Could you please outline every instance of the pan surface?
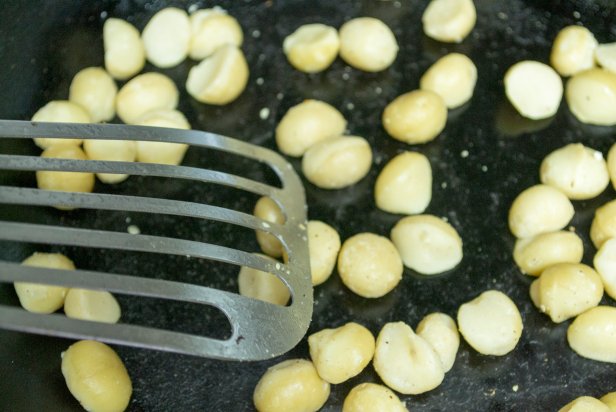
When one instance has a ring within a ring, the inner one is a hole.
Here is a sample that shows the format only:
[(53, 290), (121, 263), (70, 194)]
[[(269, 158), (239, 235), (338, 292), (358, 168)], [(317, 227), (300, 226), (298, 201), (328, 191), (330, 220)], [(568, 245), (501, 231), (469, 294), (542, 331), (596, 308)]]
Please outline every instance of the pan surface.
[[(519, 118), (505, 100), (501, 79), (509, 66), (522, 59), (548, 60), (551, 43), (559, 29), (570, 24), (582, 24), (590, 29), (601, 43), (616, 41), (616, 8), (611, 2), (569, 1), (476, 0), (478, 23), (470, 36), (460, 45), (439, 44), (423, 36), (420, 17), (428, 1), (228, 1), (117, 1), (6, 1), (0, 9), (0, 118), (29, 119), (37, 109), (52, 99), (66, 99), (71, 77), (82, 68), (102, 65), (102, 26), (106, 17), (125, 17), (141, 30), (156, 11), (171, 4), (186, 9), (193, 3), (201, 7), (221, 6), (238, 19), (245, 32), (244, 50), (252, 72), (246, 92), (236, 101), (225, 107), (204, 106), (187, 97), (182, 85), (193, 62), (188, 61), (172, 69), (160, 70), (148, 65), (144, 71), (158, 70), (174, 78), (182, 94), (180, 107), (194, 128), (218, 132), (275, 149), (273, 129), (288, 108), (310, 97), (327, 101), (346, 115), (349, 133), (367, 138), (373, 147), (375, 163), (368, 176), (355, 186), (337, 191), (321, 190), (305, 181), (310, 219), (324, 220), (336, 228), (343, 239), (365, 231), (386, 235), (400, 217), (377, 210), (371, 197), (375, 178), (387, 160), (403, 150), (417, 150), (429, 157), (434, 173), (433, 199), (426, 212), (447, 218), (464, 240), (464, 259), (458, 267), (443, 275), (427, 278), (406, 269), (399, 287), (381, 299), (368, 300), (355, 295), (343, 286), (337, 274), (315, 289), (314, 317), (309, 333), (353, 321), (366, 325), (375, 335), (387, 321), (404, 321), (414, 327), (428, 313), (439, 311), (455, 316), (458, 306), (488, 289), (498, 289), (514, 299), (524, 320), (524, 333), (514, 352), (502, 357), (480, 356), (463, 341), (453, 368), (437, 389), (418, 396), (402, 396), (410, 411), (457, 410), (495, 411), (556, 410), (582, 394), (598, 397), (616, 389), (614, 365), (580, 358), (567, 346), (566, 331), (570, 321), (556, 325), (534, 308), (527, 293), (531, 279), (522, 275), (511, 260), (514, 239), (507, 229), (507, 210), (518, 192), (538, 182), (538, 166), (545, 155), (566, 143), (579, 142), (606, 153), (615, 140), (615, 128), (591, 127), (578, 122), (563, 103), (557, 115), (548, 121), (532, 122)], [(251, 363), (226, 362), (116, 346), (132, 378), (134, 389), (129, 411), (203, 410), (222, 411), (253, 411), (252, 391), (265, 369), (286, 358), (308, 358), (307, 339), (281, 358)], [(380, 118), (384, 106), (398, 95), (417, 88), (421, 75), (440, 56), (455, 51), (469, 55), (478, 67), (479, 76), (474, 98), (465, 106), (450, 113), (445, 131), (431, 143), (412, 147), (389, 138), (381, 127)], [(392, 27), (401, 48), (394, 65), (383, 72), (371, 75), (349, 67), (338, 58), (325, 72), (308, 76), (291, 68), (281, 50), (282, 39), (302, 24), (319, 22), (338, 27), (345, 21), (358, 16), (376, 16)], [(0, 411), (77, 411), (82, 409), (66, 389), (60, 370), (60, 353), (72, 343), (68, 340), (0, 331)], [(596, 199), (574, 203), (576, 214), (571, 224), (585, 241), (584, 263), (591, 264), (595, 251), (587, 233), (595, 208), (615, 197), (612, 186)], [(381, 382), (370, 365), (360, 375), (333, 388), (323, 411), (339, 411), (349, 389), (362, 382)], [(33, 248), (1, 244), (0, 258), (21, 261)], [(122, 301), (123, 310), (138, 321), (162, 315)], [(77, 211), (66, 214), (65, 219), (117, 220), (123, 226), (127, 216), (103, 216)], [(224, 330), (224, 322), (214, 314), (205, 314), (207, 333)], [(11, 285), (0, 285), (0, 301), (17, 304)], [(142, 193), (141, 181), (132, 178), (115, 190)], [(0, 219), (20, 219), (25, 212), (1, 206)], [(33, 143), (0, 149), (18, 153), (38, 153)], [(0, 185), (18, 178), (33, 186), (32, 176), (0, 174)], [(60, 212), (44, 209), (28, 219), (59, 219)], [(104, 254), (102, 260), (130, 268), (132, 263)], [(78, 267), (87, 266), (92, 256), (71, 255)], [(191, 150), (186, 161), (197, 165), (204, 160)], [(198, 266), (188, 263), (185, 271), (199, 274)], [(247, 248), (256, 246), (253, 235), (244, 240)], [(154, 263), (131, 270), (155, 271)], [(270, 110), (267, 119), (258, 116), (262, 108)], [(614, 305), (614, 301), (605, 296), (601, 304)], [(138, 223), (147, 229), (148, 221)]]

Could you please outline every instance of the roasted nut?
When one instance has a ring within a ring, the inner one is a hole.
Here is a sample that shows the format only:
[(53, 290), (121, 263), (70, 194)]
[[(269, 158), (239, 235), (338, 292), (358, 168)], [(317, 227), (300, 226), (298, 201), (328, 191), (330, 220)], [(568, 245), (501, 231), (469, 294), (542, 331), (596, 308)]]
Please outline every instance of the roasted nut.
[(521, 315), (514, 302), (502, 292), (494, 290), (490, 290), (483, 293), (474, 299), (460, 306), (457, 317), (459, 330), (466, 342), (481, 354), (501, 356), (511, 352), (517, 344), (521, 336), (523, 328)]
[[(37, 111), (31, 119), (34, 122), (56, 122), (79, 123), (90, 123), (91, 119), (89, 114), (85, 109), (78, 105), (69, 101), (57, 100), (48, 103)], [(35, 144), (44, 150), (55, 144), (80, 146), (83, 139), (35, 138), (34, 137)]]
[(115, 78), (121, 80), (127, 79), (140, 72), (145, 64), (145, 50), (138, 30), (131, 24), (124, 20), (116, 18), (110, 18), (105, 21), (103, 28), (103, 38), (105, 54), (104, 58), (105, 62), (105, 67), (109, 74)]
[(476, 21), (476, 10), (472, 0), (432, 0), (423, 13), (422, 20), (424, 33), (428, 36), (436, 40), (444, 42), (459, 43), (471, 32), (475, 25)]
[(464, 55), (459, 53), (450, 53), (436, 61), (424, 74), (420, 80), (420, 89), (433, 91), (442, 97), (447, 107), (451, 109), (458, 107), (470, 100), (473, 94), (477, 78), (477, 69), (471, 59)]
[[(41, 313), (52, 313), (59, 309), (63, 306), (68, 287), (55, 286), (33, 283), (19, 282), (15, 282), (14, 287), (22, 307), (30, 312)], [(73, 262), (64, 255), (56, 253), (38, 253), (38, 251), (23, 261), (21, 265), (45, 268), (71, 270), (75, 269)]]
[[(266, 221), (278, 224), (282, 224), (285, 222), (285, 218), (279, 206), (269, 197), (262, 197), (256, 202), (253, 214), (257, 217)], [(282, 256), (283, 251), (283, 247), (280, 241), (272, 234), (262, 231), (256, 231), (256, 237), (262, 251), (269, 256), (276, 258)]]
[(148, 112), (160, 109), (175, 109), (178, 103), (179, 93), (176, 86), (170, 78), (160, 73), (151, 72), (137, 76), (129, 81), (119, 90), (116, 100), (116, 108), (117, 114), (124, 123), (133, 124), (141, 117)]
[[(140, 162), (179, 165), (182, 161), (189, 145), (175, 143), (143, 141), (137, 141), (137, 154), (136, 159)], [(163, 109), (149, 111), (134, 121), (136, 125), (166, 128), (173, 128), (186, 130), (190, 129), (190, 125), (183, 114), (177, 110)]]
[[(116, 161), (135, 162), (137, 155), (137, 144), (135, 141), (121, 140), (100, 140), (86, 139), (83, 145), (83, 149), (89, 160), (105, 160)], [(121, 182), (128, 178), (127, 174), (96, 173), (96, 175), (102, 182), (111, 184)]]
[(416, 328), (417, 335), (426, 340), (434, 349), (440, 358), (444, 372), (448, 372), (452, 368), (455, 361), (460, 341), (458, 330), (455, 321), (449, 316), (443, 313), (431, 313), (423, 318)]
[(322, 71), (329, 67), (338, 54), (340, 46), (340, 41), (337, 30), (333, 27), (322, 24), (307, 24), (300, 27), (294, 32), (285, 38), (283, 44), (283, 50), (290, 63), (297, 69), (303, 72), (309, 73), (313, 73)]
[(558, 412), (610, 412), (611, 410), (609, 407), (599, 400), (595, 398), (587, 396), (582, 396), (577, 398), (560, 409)]
[(242, 266), (238, 275), (238, 287), (240, 295), (249, 297), (282, 306), (286, 305), (290, 298), (290, 292), (286, 285), (275, 275), (255, 269), (250, 267)]
[(87, 110), (93, 123), (111, 120), (115, 115), (115, 100), (117, 92), (117, 87), (112, 77), (103, 69), (99, 67), (89, 67), (82, 70), (75, 75), (71, 83), (69, 91), (69, 101), (79, 105)]
[(587, 28), (576, 25), (572, 25), (564, 28), (557, 34), (552, 47), (550, 58), (550, 62), (556, 71), (563, 76), (570, 76), (584, 70), (594, 67), (595, 63), (595, 53), (598, 43), (594, 36)]
[(64, 303), (64, 311), (67, 317), (109, 323), (117, 323), (121, 315), (121, 309), (116, 299), (110, 292), (103, 291), (72, 288), (67, 291)]
[(191, 38), (191, 26), (187, 13), (179, 8), (169, 7), (159, 11), (152, 17), (143, 30), (142, 38), (146, 56), (149, 61), (156, 66), (162, 68), (167, 68), (175, 66), (184, 60), (188, 54)]
[[(37, 184), (40, 189), (57, 191), (72, 192), (92, 192), (95, 182), (95, 178), (93, 173), (81, 172), (53, 171), (48, 171), (42, 170), (36, 172), (36, 176)], [(78, 146), (66, 145), (53, 145), (44, 151), (40, 157), (49, 158), (87, 160), (87, 156)], [(69, 209), (63, 206), (59, 208)]]
[(533, 237), (520, 239), (516, 240), (513, 254), (514, 260), (523, 273), (534, 276), (539, 276), (543, 270), (552, 265), (559, 263), (580, 263), (583, 256), (583, 244), (582, 240), (576, 233), (568, 231), (557, 231), (555, 232), (544, 233)]
[(381, 71), (387, 68), (392, 64), (396, 57), (399, 49), (395, 36), (389, 27), (380, 20), (370, 17), (360, 17), (348, 21), (341, 26), (339, 34), (340, 36), (340, 55), (343, 60), (350, 65), (358, 69), (369, 72), (376, 72)]
[(211, 9), (204, 9), (198, 10), (190, 15), (191, 31), (191, 38), (189, 52), (191, 58), (197, 60), (201, 60), (210, 56), (220, 47), (224, 45), (231, 44), (240, 47), (243, 42), (243, 33), (241, 27), (235, 18), (229, 15), (222, 8), (216, 7)]
[(610, 238), (603, 243), (595, 255), (593, 262), (595, 269), (601, 278), (605, 291), (612, 299), (616, 299), (616, 238)]
[(591, 124), (609, 126), (616, 124), (616, 73), (610, 72), (604, 69), (594, 68), (579, 73), (570, 78), (566, 86), (566, 99), (570, 110), (579, 121)]
[(613, 237), (616, 237), (616, 200), (613, 200), (605, 204), (595, 210), (595, 215), (591, 224), (590, 233), (590, 237), (594, 245), (597, 249), (601, 247), (604, 242)]
[(616, 363), (616, 308), (608, 306), (597, 306), (579, 315), (571, 324), (568, 329), (567, 334), (568, 343), (573, 350), (581, 356), (586, 358), (605, 362)]
[(553, 322), (558, 323), (578, 315), (591, 308), (598, 305), (603, 295), (603, 286), (600, 276), (589, 266), (579, 263), (560, 263), (551, 266), (544, 270), (539, 277), (531, 284), (530, 291), (531, 300), (538, 309), (550, 316)]
[(442, 219), (432, 215), (418, 215), (405, 217), (398, 221), (391, 232), (391, 238), (401, 257), (404, 265), (422, 274), (430, 275), (444, 272), (453, 268), (461, 261), (463, 255), (462, 240), (454, 228)]
[(334, 228), (323, 222), (315, 220), (310, 220), (307, 226), (308, 238), (312, 284), (315, 286), (325, 282), (331, 274), (336, 263), (339, 250), (341, 246), (341, 241), (338, 233)]
[(342, 412), (367, 412), (371, 411), (394, 412), (409, 412), (402, 401), (401, 402), (397, 395), (385, 386), (372, 383), (363, 383), (354, 387), (348, 394), (343, 403)]
[(430, 163), (426, 156), (418, 152), (403, 152), (389, 161), (379, 174), (376, 180), (374, 192), (375, 201), (378, 208), (391, 213), (408, 214), (422, 213), (429, 205), (432, 195), (432, 171)]
[(613, 73), (616, 73), (616, 43), (611, 43), (607, 44), (599, 44), (595, 50), (595, 58), (597, 63), (603, 68)]

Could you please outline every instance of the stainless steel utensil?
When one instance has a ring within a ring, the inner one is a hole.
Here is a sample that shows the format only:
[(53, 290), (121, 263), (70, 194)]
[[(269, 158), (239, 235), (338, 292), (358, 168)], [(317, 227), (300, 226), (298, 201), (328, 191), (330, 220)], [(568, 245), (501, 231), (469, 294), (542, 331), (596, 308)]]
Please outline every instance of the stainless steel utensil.
[(291, 291), (292, 303), (284, 307), (263, 302), (214, 288), (167, 280), (82, 270), (68, 271), (23, 266), (15, 262), (0, 261), (0, 282), (20, 281), (106, 290), (116, 293), (174, 300), (214, 306), (224, 313), (232, 326), (232, 336), (226, 340), (131, 324), (108, 324), (67, 318), (61, 314), (45, 315), (30, 313), (20, 308), (0, 304), (0, 328), (79, 339), (95, 339), (112, 343), (221, 359), (254, 360), (270, 358), (290, 350), (305, 334), (312, 316), (312, 291), (307, 243), (305, 198), (301, 182), (290, 164), (273, 151), (216, 134), (201, 131), (118, 125), (48, 123), (0, 120), (0, 139), (44, 137), (151, 141), (183, 143), (247, 157), (266, 164), (275, 172), (282, 184), (280, 188), (243, 177), (217, 171), (192, 167), (142, 163), (59, 159), (0, 154), (0, 169), (34, 171), (42, 170), (129, 174), (184, 179), (232, 187), (272, 198), (280, 207), (286, 217), (285, 223), (280, 225), (266, 222), (247, 213), (211, 205), (177, 200), (97, 193), (56, 192), (27, 187), (0, 186), (0, 204), (45, 206), (64, 205), (69, 207), (185, 216), (222, 222), (268, 232), (278, 237), (287, 251), (288, 263), (282, 263), (247, 252), (208, 243), (169, 237), (26, 223), (0, 220), (0, 240), (33, 243), (54, 244), (189, 256), (251, 267), (277, 275)]

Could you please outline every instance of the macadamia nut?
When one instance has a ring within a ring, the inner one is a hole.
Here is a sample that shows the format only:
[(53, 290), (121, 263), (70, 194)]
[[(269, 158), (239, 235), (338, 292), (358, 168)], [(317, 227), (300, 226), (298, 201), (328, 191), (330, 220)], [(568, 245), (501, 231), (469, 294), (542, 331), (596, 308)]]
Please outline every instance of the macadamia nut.
[[(15, 282), (14, 287), (20, 302), (21, 306), (29, 312), (42, 313), (46, 314), (54, 312), (63, 306), (66, 294), (68, 290), (68, 287), (21, 282)], [(38, 253), (38, 251), (23, 261), (21, 265), (45, 268), (68, 270), (74, 270), (75, 267), (72, 261), (62, 254), (54, 253)]]
[(71, 83), (69, 91), (69, 101), (79, 105), (87, 110), (90, 116), (92, 123), (110, 121), (115, 115), (115, 100), (117, 92), (117, 87), (112, 77), (103, 69), (99, 67), (89, 67), (82, 70), (75, 75)]
[(254, 405), (259, 412), (286, 412), (291, 411), (316, 412), (325, 404), (330, 393), (330, 384), (319, 377), (316, 369), (310, 361), (302, 359), (289, 359), (269, 368), (259, 381), (254, 391), (253, 398)]
[(597, 63), (603, 68), (613, 73), (616, 73), (616, 43), (611, 43), (607, 44), (599, 44), (595, 50), (595, 58)]
[(420, 394), (433, 389), (440, 385), (444, 378), (444, 371), (441, 359), (431, 344), (413, 332), (412, 328), (403, 322), (385, 323), (377, 338), (373, 363), (375, 371), (387, 386), (403, 394)]
[(201, 60), (210, 56), (221, 46), (229, 44), (239, 47), (243, 44), (243, 33), (241, 27), (236, 19), (220, 8), (216, 7), (212, 9), (204, 9), (198, 10), (190, 15), (191, 32), (191, 36), (189, 52), (190, 57), (195, 60)]
[(375, 350), (375, 340), (371, 332), (363, 326), (354, 322), (350, 322), (336, 329), (324, 329), (309, 336), (308, 341), (311, 357), (320, 377), (331, 384), (341, 383), (359, 374), (371, 361)]
[(508, 220), (510, 230), (516, 237), (521, 238), (532, 237), (537, 235), (562, 229), (570, 222), (574, 214), (574, 208), (567, 196), (559, 190), (547, 185), (535, 185), (525, 190), (519, 194), (513, 202), (509, 212)]
[[(86, 139), (83, 144), (83, 149), (89, 160), (103, 160), (114, 161), (135, 162), (137, 154), (137, 144), (135, 141), (121, 140), (100, 140)], [(128, 178), (128, 174), (97, 173), (96, 175), (102, 182), (112, 184), (121, 182)]]
[(330, 276), (336, 263), (341, 244), (340, 236), (334, 228), (323, 222), (315, 220), (310, 220), (307, 226), (312, 284), (315, 286), (325, 282)]
[(550, 58), (550, 62), (556, 71), (563, 76), (570, 76), (584, 70), (594, 67), (595, 63), (595, 51), (598, 43), (593, 34), (587, 28), (576, 25), (572, 25), (564, 28), (557, 34), (552, 47)]
[[(279, 206), (269, 197), (262, 197), (256, 202), (253, 214), (257, 217), (268, 222), (279, 224), (283, 224), (285, 222), (285, 218)], [(256, 231), (256, 237), (260, 247), (263, 252), (268, 255), (275, 258), (282, 256), (283, 252), (283, 247), (279, 239), (278, 239), (272, 234), (262, 231)]]
[(309, 148), (304, 155), (302, 162), (302, 170), (306, 178), (315, 185), (324, 189), (340, 189), (354, 184), (366, 176), (370, 169), (372, 162), (372, 150), (366, 139), (356, 136), (340, 136), (319, 141)]
[(594, 257), (593, 264), (595, 269), (601, 278), (605, 291), (612, 299), (616, 299), (616, 238), (608, 238), (601, 246)]
[[(137, 149), (136, 159), (140, 162), (179, 165), (182, 161), (189, 145), (176, 143), (147, 141), (136, 141)], [(187, 130), (191, 127), (183, 114), (176, 110), (164, 109), (149, 111), (134, 121), (136, 125), (166, 128), (171, 128)]]
[(343, 403), (342, 412), (371, 412), (375, 411), (388, 412), (408, 412), (408, 410), (395, 393), (383, 385), (372, 383), (363, 383), (354, 387), (348, 394)]
[(243, 266), (240, 270), (238, 277), (238, 286), (240, 295), (249, 297), (282, 306), (286, 305), (290, 298), (290, 292), (286, 285), (275, 275), (252, 268)]
[[(48, 103), (37, 111), (31, 119), (34, 122), (55, 122), (78, 123), (91, 123), (91, 119), (89, 113), (82, 107), (70, 101), (56, 100)], [(55, 144), (70, 145), (78, 146), (82, 143), (82, 139), (34, 138), (35, 144), (44, 150)]]
[(376, 72), (381, 71), (387, 68), (392, 64), (396, 57), (399, 49), (395, 36), (389, 27), (383, 21), (370, 17), (360, 17), (348, 21), (342, 25), (339, 32), (340, 38), (340, 55), (343, 60), (350, 65), (358, 69), (369, 72)]
[(199, 102), (215, 105), (224, 105), (229, 103), (236, 99), (245, 90), (249, 75), (249, 68), (243, 53), (238, 47), (232, 44), (227, 44), (216, 49), (213, 54), (191, 69), (186, 82), (186, 88), (189, 94)]
[(455, 321), (449, 316), (443, 313), (431, 313), (423, 318), (416, 328), (417, 335), (427, 341), (434, 349), (440, 358), (444, 372), (448, 372), (452, 368), (455, 361), (460, 342), (459, 333)]
[(82, 340), (70, 346), (62, 355), (61, 369), (68, 388), (71, 393), (80, 403), (85, 410), (93, 412), (101, 412), (124, 411), (128, 406), (132, 393), (132, 383), (123, 362), (112, 348), (100, 342), (88, 340)]
[(341, 113), (331, 105), (321, 101), (308, 99), (289, 109), (281, 120), (276, 129), (275, 136), (276, 142), (278, 147), (281, 152), (289, 156), (298, 157), (302, 156), (309, 148), (318, 142), (330, 138), (339, 136), (344, 133), (347, 123)]
[(548, 154), (541, 163), (540, 172), (541, 182), (558, 188), (571, 199), (580, 200), (589, 199), (597, 196), (605, 190), (610, 180), (606, 162), (603, 157), (602, 153), (578, 143), (567, 145)]
[(458, 107), (469, 101), (473, 95), (477, 79), (477, 69), (471, 59), (464, 55), (459, 53), (451, 53), (441, 58), (430, 67), (420, 79), (420, 89), (433, 91), (442, 97), (447, 107), (451, 109)]
[(601, 397), (600, 400), (602, 402), (608, 406), (612, 412), (616, 409), (616, 392), (610, 392)]
[(116, 18), (110, 18), (105, 21), (103, 28), (104, 55), (105, 67), (111, 76), (119, 80), (125, 80), (140, 72), (145, 64), (145, 50), (138, 30), (131, 24), (124, 20)]
[(191, 26), (187, 13), (179, 8), (169, 7), (159, 11), (152, 17), (143, 30), (142, 38), (146, 56), (149, 61), (156, 66), (162, 68), (167, 68), (175, 66), (184, 60), (188, 54), (191, 38)]
[(612, 183), (612, 188), (613, 186), (616, 190), (616, 143), (614, 143), (611, 147), (608, 152), (607, 161), (607, 166), (610, 179)]
[(523, 273), (534, 276), (539, 276), (543, 270), (552, 265), (559, 263), (580, 263), (583, 256), (583, 244), (582, 240), (576, 233), (568, 231), (558, 231), (540, 234), (529, 238), (517, 239), (514, 247), (513, 256), (515, 262)]
[(104, 291), (70, 288), (66, 295), (64, 303), (64, 311), (67, 317), (73, 318), (108, 323), (117, 323), (121, 315), (121, 309), (116, 299), (111, 293)]
[(459, 43), (471, 32), (475, 25), (476, 21), (476, 10), (472, 0), (432, 0), (423, 13), (422, 20), (424, 33), (429, 37), (442, 42)]
[(162, 74), (154, 72), (150, 72), (135, 77), (129, 81), (119, 90), (116, 100), (116, 108), (117, 114), (124, 123), (133, 124), (142, 116), (148, 112), (160, 109), (175, 109), (178, 103), (179, 93), (176, 86), (170, 78)]
[(505, 92), (508, 99), (515, 108), (522, 116), (535, 120), (547, 118), (555, 115), (560, 105), (563, 94), (563, 85), (560, 76), (548, 65), (535, 61), (526, 60), (517, 63), (510, 67), (507, 71), (504, 78)]
[(570, 110), (579, 121), (590, 124), (608, 126), (616, 124), (616, 73), (611, 72), (604, 69), (594, 68), (579, 73), (570, 78), (566, 86), (566, 99)]
[(430, 163), (427, 157), (421, 153), (408, 151), (397, 155), (387, 163), (377, 177), (374, 191), (375, 201), (378, 208), (387, 212), (403, 214), (413, 214), (422, 213), (430, 203), (432, 195), (432, 171)]
[(595, 398), (587, 396), (582, 396), (577, 398), (560, 409), (558, 412), (610, 412), (611, 410), (609, 407), (599, 400)]
[(466, 342), (481, 354), (501, 356), (511, 352), (517, 344), (521, 336), (523, 328), (521, 315), (514, 302), (502, 292), (494, 290), (490, 290), (483, 293), (474, 299), (460, 306), (457, 317), (459, 330)]
[[(95, 182), (95, 178), (93, 173), (83, 172), (49, 171), (42, 170), (36, 172), (36, 176), (37, 184), (40, 189), (57, 191), (72, 192), (92, 192)], [(87, 156), (78, 146), (66, 145), (53, 145), (44, 151), (40, 157), (49, 158), (87, 160)]]
[(612, 237), (616, 237), (616, 200), (613, 200), (596, 209), (594, 218), (591, 224), (590, 233), (590, 237), (595, 247), (600, 248), (605, 241)]
[(539, 277), (531, 284), (530, 291), (531, 300), (538, 309), (549, 316), (553, 322), (558, 323), (578, 315), (591, 308), (598, 305), (603, 295), (603, 285), (600, 277), (595, 270), (588, 266), (580, 263), (560, 263), (551, 266), (544, 270)]
[(404, 265), (422, 274), (429, 275), (441, 273), (454, 268), (462, 259), (463, 254), (462, 245), (462, 240), (453, 226), (442, 219), (432, 215), (406, 216), (396, 223), (391, 232), (391, 238), (401, 257)]
[(322, 24), (314, 23), (316, 24), (307, 24), (300, 27), (294, 32), (285, 38), (283, 44), (283, 50), (290, 63), (297, 69), (303, 72), (310, 73), (316, 73), (324, 70), (332, 64), (338, 54), (340, 46), (340, 41), (337, 30), (333, 27)]
[(424, 143), (432, 140), (444, 129), (447, 119), (447, 108), (443, 99), (437, 94), (431, 91), (425, 90), (416, 90), (401, 95), (396, 98), (390, 103), (386, 107), (383, 113), (382, 120), (383, 126), (389, 135), (398, 140), (411, 144), (415, 144)]
[(616, 308), (609, 306), (597, 306), (581, 314), (572, 322), (567, 331), (567, 339), (570, 346), (573, 350), (581, 356), (586, 358), (605, 362), (616, 363)]
[(363, 297), (372, 298), (380, 297), (391, 291), (401, 280), (403, 269), (401, 258), (393, 243), (385, 237), (370, 233), (361, 233), (347, 239), (343, 244), (338, 256), (338, 272), (344, 284), (355, 293)]

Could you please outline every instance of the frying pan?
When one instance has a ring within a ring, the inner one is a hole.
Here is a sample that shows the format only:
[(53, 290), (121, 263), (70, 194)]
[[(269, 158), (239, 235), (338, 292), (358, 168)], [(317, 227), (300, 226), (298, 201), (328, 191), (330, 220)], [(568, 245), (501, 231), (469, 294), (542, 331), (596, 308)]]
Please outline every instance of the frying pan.
[[(533, 122), (518, 117), (503, 96), (502, 78), (507, 68), (521, 59), (548, 60), (551, 41), (562, 26), (580, 23), (589, 28), (601, 43), (616, 40), (616, 6), (610, 1), (568, 1), (476, 0), (478, 23), (471, 35), (460, 45), (441, 44), (423, 36), (420, 20), (427, 1), (215, 1), (47, 1), (10, 1), (3, 2), (0, 11), (0, 118), (29, 119), (37, 109), (52, 99), (65, 99), (72, 76), (83, 67), (102, 65), (102, 25), (107, 16), (126, 18), (141, 29), (156, 11), (167, 6), (222, 6), (240, 21), (245, 33), (244, 50), (251, 69), (250, 85), (238, 100), (223, 108), (198, 104), (183, 92), (180, 107), (194, 128), (213, 131), (274, 148), (273, 129), (287, 109), (308, 97), (324, 100), (339, 108), (348, 120), (349, 133), (366, 137), (373, 146), (375, 163), (367, 177), (353, 187), (337, 191), (320, 190), (305, 181), (310, 218), (323, 220), (336, 227), (343, 239), (365, 230), (386, 235), (400, 216), (376, 210), (371, 193), (377, 174), (387, 160), (403, 150), (417, 150), (429, 156), (434, 172), (433, 199), (426, 212), (448, 218), (464, 240), (464, 259), (457, 268), (440, 276), (424, 277), (407, 269), (399, 286), (385, 297), (369, 300), (355, 295), (343, 286), (337, 274), (315, 289), (314, 318), (308, 333), (354, 321), (365, 324), (375, 335), (386, 322), (403, 320), (414, 327), (424, 315), (438, 310), (455, 316), (458, 306), (488, 289), (500, 289), (517, 303), (524, 321), (524, 333), (515, 351), (503, 357), (481, 356), (462, 341), (455, 365), (439, 388), (418, 396), (402, 396), (411, 411), (453, 410), (502, 411), (525, 410), (556, 410), (579, 395), (597, 396), (616, 390), (615, 365), (583, 359), (569, 348), (566, 339), (567, 322), (556, 325), (534, 308), (527, 293), (531, 279), (520, 274), (511, 258), (514, 239), (507, 229), (507, 211), (516, 194), (538, 182), (538, 167), (545, 154), (569, 142), (579, 142), (606, 153), (614, 141), (614, 128), (586, 126), (574, 119), (564, 103), (553, 120)], [(130, 411), (204, 410), (219, 411), (252, 411), (252, 391), (265, 369), (286, 358), (308, 357), (306, 339), (282, 358), (252, 363), (226, 362), (116, 346), (135, 384)], [(432, 143), (411, 147), (389, 138), (379, 124), (384, 106), (399, 94), (417, 88), (421, 74), (441, 55), (455, 51), (469, 55), (478, 67), (479, 78), (473, 101), (450, 114), (445, 131)], [(391, 26), (401, 46), (398, 57), (390, 69), (374, 74), (351, 69), (339, 59), (322, 74), (306, 75), (289, 66), (281, 50), (282, 39), (303, 23), (320, 22), (337, 27), (356, 16), (375, 16)], [(60, 353), (70, 345), (70, 341), (0, 330), (0, 411), (74, 411), (82, 410), (66, 389), (60, 370)], [(584, 263), (591, 264), (595, 251), (587, 235), (594, 209), (615, 196), (611, 186), (598, 198), (574, 203), (576, 212), (572, 225), (585, 241)], [(62, 214), (54, 210), (38, 210), (36, 214), (1, 206), (1, 219), (109, 219), (79, 211)], [(364, 381), (380, 382), (371, 365), (358, 376), (333, 388), (323, 411), (339, 410), (349, 389)], [(225, 324), (214, 314), (180, 313), (176, 316), (204, 321), (206, 332), (216, 334)], [(125, 313), (137, 320), (171, 316), (167, 312), (142, 310), (129, 301), (121, 301)], [(19, 261), (32, 252), (32, 246), (1, 244), (0, 258)], [(172, 77), (182, 91), (187, 72), (194, 62), (187, 62), (162, 72)], [(35, 185), (31, 175), (0, 173), (0, 185), (12, 182)], [(102, 261), (149, 272), (155, 269), (147, 261), (140, 266), (103, 254)], [(39, 153), (32, 143), (0, 146), (4, 152)], [(140, 193), (143, 185), (133, 177), (118, 189), (96, 188)], [(2, 303), (17, 304), (11, 285), (0, 285)], [(70, 254), (78, 266), (86, 265), (94, 258), (61, 249)], [(197, 164), (204, 159), (190, 151), (185, 162)], [(262, 107), (271, 110), (266, 120), (258, 116)], [(199, 275), (199, 268), (187, 264), (185, 271)], [(252, 235), (243, 242), (255, 246)], [(115, 216), (121, 226), (126, 216)], [(601, 304), (614, 305), (606, 296)], [(190, 236), (190, 227), (181, 230)]]

